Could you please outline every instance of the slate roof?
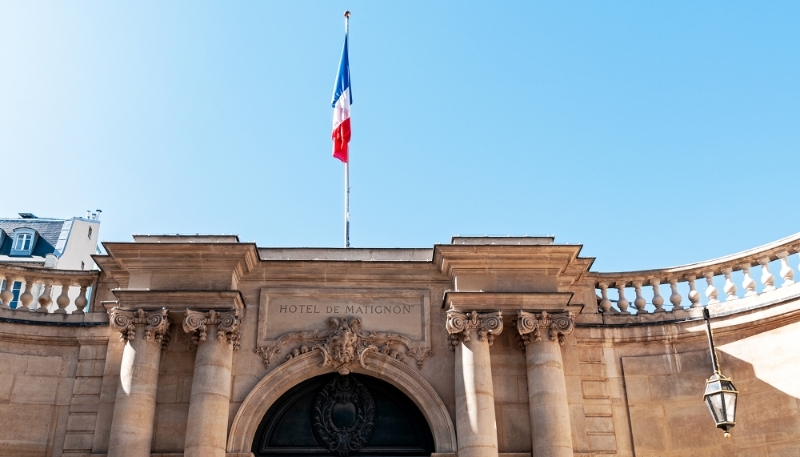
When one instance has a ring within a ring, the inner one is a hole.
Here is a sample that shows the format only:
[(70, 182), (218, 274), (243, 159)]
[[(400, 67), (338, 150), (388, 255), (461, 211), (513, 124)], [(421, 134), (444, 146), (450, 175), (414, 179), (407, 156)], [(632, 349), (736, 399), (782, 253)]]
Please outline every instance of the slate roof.
[(0, 228), (7, 234), (0, 248), (0, 255), (9, 256), (13, 242), (13, 231), (18, 228), (29, 228), (34, 230), (40, 235), (31, 255), (43, 257), (54, 252), (58, 243), (60, 233), (66, 223), (71, 223), (72, 220), (35, 218), (37, 219), (0, 219)]

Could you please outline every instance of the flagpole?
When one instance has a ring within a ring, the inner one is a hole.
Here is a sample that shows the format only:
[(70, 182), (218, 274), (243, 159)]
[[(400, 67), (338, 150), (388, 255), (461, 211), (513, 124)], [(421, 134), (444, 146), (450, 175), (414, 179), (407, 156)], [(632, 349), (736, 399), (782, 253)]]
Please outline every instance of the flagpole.
[[(345, 215), (345, 235), (344, 239), (345, 249), (350, 247), (349, 231), (350, 227), (349, 216), (350, 191), (349, 180), (349, 168), (351, 157), (348, 145), (347, 159), (345, 163)], [(344, 12), (346, 37), (349, 35), (349, 22), (350, 14), (349, 10)]]
[(345, 163), (345, 229), (345, 248), (350, 248), (349, 231), (350, 226), (349, 219), (349, 202), (350, 198), (349, 175), (349, 168), (350, 154), (348, 150), (348, 159)]

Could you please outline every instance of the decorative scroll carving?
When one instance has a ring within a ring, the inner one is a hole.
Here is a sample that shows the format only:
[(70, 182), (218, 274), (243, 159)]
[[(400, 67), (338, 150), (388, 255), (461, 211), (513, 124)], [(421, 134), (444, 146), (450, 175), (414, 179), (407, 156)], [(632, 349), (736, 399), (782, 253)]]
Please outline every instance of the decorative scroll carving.
[(347, 456), (351, 452), (357, 451), (367, 444), (371, 438), (374, 427), (376, 413), (375, 402), (369, 390), (355, 379), (349, 376), (338, 376), (324, 386), (316, 396), (312, 409), (312, 429), (317, 440), (333, 452), (337, 452), (341, 456)]
[(212, 325), (217, 325), (217, 338), (221, 341), (226, 341), (233, 345), (233, 351), (240, 349), (240, 328), (239, 309), (233, 309), (229, 311), (219, 312), (212, 310), (205, 312), (191, 310), (187, 309), (183, 324), (183, 328), (185, 332), (193, 334), (192, 340), (197, 344), (207, 339), (207, 326)]
[(259, 347), (255, 350), (262, 358), (265, 366), (269, 367), (272, 359), (286, 346), (293, 343), (299, 344), (285, 357), (284, 362), (292, 358), (311, 351), (318, 350), (322, 353), (323, 359), (321, 366), (335, 365), (341, 374), (349, 373), (348, 365), (357, 361), (365, 368), (364, 356), (370, 350), (382, 353), (405, 363), (409, 356), (416, 361), (418, 368), (421, 368), (425, 357), (432, 354), (431, 348), (413, 348), (411, 341), (407, 338), (398, 334), (379, 332), (365, 332), (361, 330), (361, 318), (339, 318), (333, 317), (328, 320), (330, 330), (324, 334), (321, 330), (292, 332), (284, 335), (279, 338), (275, 346), (267, 347)]
[(530, 343), (532, 335), (534, 341), (541, 341), (543, 331), (547, 331), (551, 340), (558, 341), (560, 345), (564, 345), (566, 336), (570, 334), (574, 329), (574, 315), (571, 311), (553, 314), (544, 311), (538, 314), (522, 311), (518, 311), (517, 319), (515, 323), (520, 336), (520, 346), (523, 350)]
[(495, 336), (501, 333), (503, 329), (502, 316), (500, 311), (488, 313), (479, 313), (475, 311), (466, 314), (453, 310), (447, 311), (446, 329), (449, 333), (450, 349), (453, 350), (458, 345), (460, 339), (466, 342), (470, 341), (469, 330), (476, 329), (479, 341), (487, 341), (490, 346), (493, 342)]
[(120, 339), (123, 341), (131, 341), (135, 339), (136, 329), (137, 326), (145, 326), (144, 338), (148, 341), (154, 341), (160, 343), (162, 348), (166, 348), (169, 341), (169, 330), (168, 311), (164, 308), (158, 310), (147, 312), (142, 309), (134, 311), (127, 311), (115, 307), (109, 311), (111, 328), (120, 332)]

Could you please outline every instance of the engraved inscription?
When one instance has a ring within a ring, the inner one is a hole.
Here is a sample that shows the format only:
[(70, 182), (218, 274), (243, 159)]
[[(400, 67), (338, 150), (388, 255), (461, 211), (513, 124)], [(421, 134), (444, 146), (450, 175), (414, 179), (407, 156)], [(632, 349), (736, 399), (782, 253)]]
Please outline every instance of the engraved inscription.
[(278, 312), (282, 314), (337, 314), (342, 312), (350, 314), (412, 314), (412, 305), (380, 305), (376, 306), (366, 305), (362, 306), (354, 305), (330, 305), (326, 306), (318, 305), (279, 305)]
[(355, 289), (293, 288), (262, 288), (261, 295), (259, 317), (259, 346), (272, 346), (279, 338), (288, 333), (301, 331), (311, 332), (317, 329), (329, 318), (345, 316), (358, 316), (363, 322), (365, 327), (377, 331), (392, 332), (409, 339), (416, 346), (429, 346), (429, 330), (427, 326), (430, 301), (428, 290)]

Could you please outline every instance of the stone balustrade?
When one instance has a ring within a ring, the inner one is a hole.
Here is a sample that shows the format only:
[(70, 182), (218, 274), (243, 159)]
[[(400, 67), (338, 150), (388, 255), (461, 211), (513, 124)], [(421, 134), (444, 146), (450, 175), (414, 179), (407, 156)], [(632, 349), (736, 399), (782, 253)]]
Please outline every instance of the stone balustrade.
[(773, 293), (794, 284), (795, 271), (793, 265), (797, 265), (797, 256), (800, 252), (800, 233), (759, 247), (716, 259), (665, 269), (607, 273), (590, 273), (590, 277), (595, 283), (599, 298), (598, 309), (600, 313), (609, 316), (643, 315), (665, 313), (675, 313), (714, 304)]
[[(23, 312), (31, 312), (57, 314), (83, 314), (89, 302), (92, 291), (99, 275), (99, 271), (71, 270), (63, 270), (0, 264), (0, 278), (5, 280), (5, 285), (0, 294), (0, 309), (16, 311), (16, 315)], [(15, 294), (14, 286), (16, 282), (18, 288)]]

